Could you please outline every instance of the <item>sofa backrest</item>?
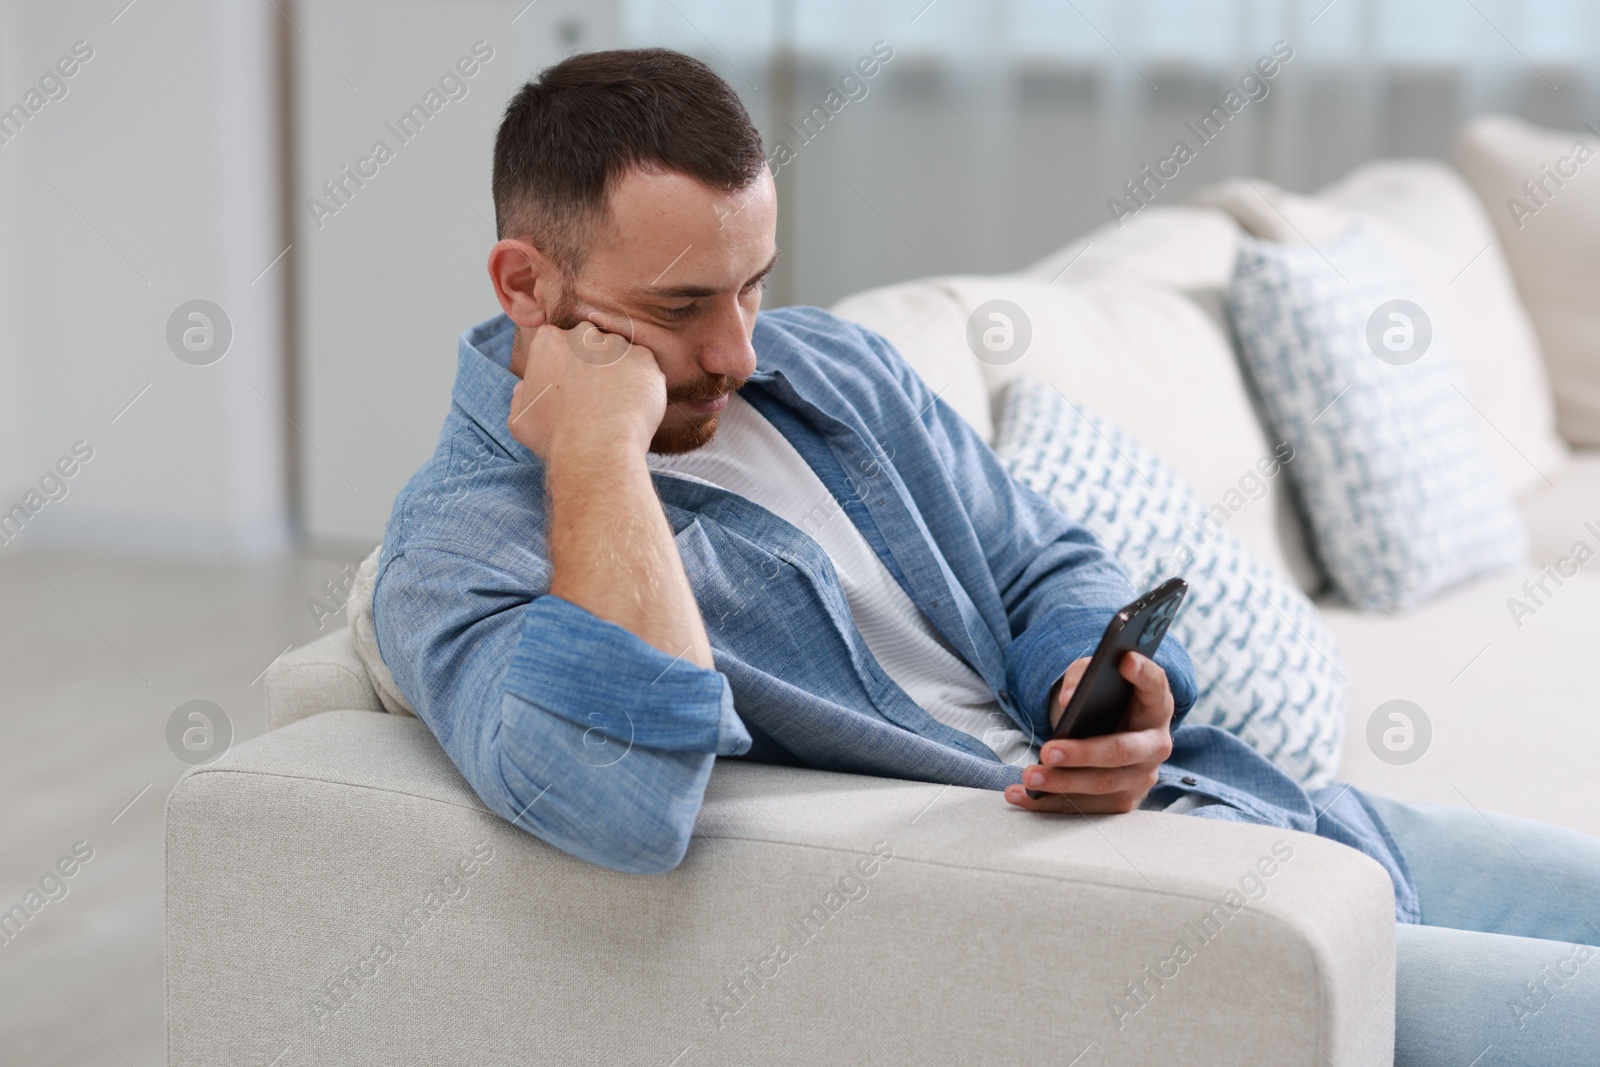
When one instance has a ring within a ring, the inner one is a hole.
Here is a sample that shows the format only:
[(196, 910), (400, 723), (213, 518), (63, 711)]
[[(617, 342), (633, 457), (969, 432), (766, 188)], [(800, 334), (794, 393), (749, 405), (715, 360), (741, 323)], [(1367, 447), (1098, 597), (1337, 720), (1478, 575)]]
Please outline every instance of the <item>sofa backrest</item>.
[[(1210, 504), (1230, 503), (1229, 527), (1256, 553), (1312, 594), (1324, 585), (1285, 478), (1276, 478), (1259, 500), (1249, 473), (1274, 442), (1243, 378), (1224, 304), (1243, 232), (1272, 241), (1320, 243), (1357, 220), (1367, 225), (1421, 284), (1436, 328), (1451, 338), (1479, 418), (1479, 429), (1509, 491), (1520, 495), (1542, 487), (1566, 465), (1569, 451), (1557, 433), (1549, 379), (1528, 312), (1520, 298), (1483, 205), (1458, 173), (1428, 160), (1383, 160), (1366, 165), (1311, 197), (1289, 194), (1264, 181), (1239, 179), (1201, 190), (1189, 207), (1148, 206), (1122, 224), (1109, 224), (1016, 274), (927, 278), (849, 296), (831, 310), (886, 335), (948, 403), (991, 442), (1005, 383), (1022, 373), (1051, 382), (1071, 400), (1107, 417), (1162, 455)], [(1018, 358), (984, 352), (969, 344), (969, 320), (986, 317), (993, 300), (1006, 300), (1020, 308), (1031, 330), (1031, 344)]]
[(1519, 294), (1530, 313), (1555, 396), (1559, 431), (1571, 445), (1600, 448), (1600, 303), (1594, 296), (1600, 285), (1600, 179), (1592, 162), (1598, 128), (1592, 120), (1582, 130), (1564, 131), (1537, 127), (1507, 115), (1482, 115), (1469, 122), (1458, 134), (1451, 157), (1488, 211), (1504, 249)]
[[(1238, 226), (1220, 211), (1150, 207), (1121, 229), (1109, 226), (1019, 274), (922, 279), (850, 296), (831, 310), (886, 336), (939, 394), (991, 442), (1005, 384), (1021, 374), (1052, 383), (1071, 401), (1110, 419), (1169, 461), (1208, 503), (1225, 510), (1229, 527), (1257, 554), (1309, 593), (1323, 584), (1311, 557), (1284, 478), (1260, 479), (1257, 465), (1279, 442), (1269, 441), (1242, 376), (1221, 308), (1237, 248)], [(968, 320), (996, 299), (1016, 305), (1032, 333), (1026, 351), (979, 357), (968, 343)]]

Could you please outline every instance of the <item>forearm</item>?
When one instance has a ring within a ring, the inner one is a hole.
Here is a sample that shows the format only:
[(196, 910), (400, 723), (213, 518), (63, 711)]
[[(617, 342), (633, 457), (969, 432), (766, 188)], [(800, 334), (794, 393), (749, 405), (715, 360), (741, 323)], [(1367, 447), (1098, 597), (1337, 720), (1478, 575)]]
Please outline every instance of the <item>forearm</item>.
[(625, 629), (661, 651), (702, 668), (712, 669), (713, 661), (706, 630), (642, 453), (619, 447), (555, 451), (548, 462), (546, 482), (550, 497), (549, 552), (552, 570), (551, 593)]
[(390, 563), (373, 596), (380, 650), (413, 707), (484, 803), (522, 829), (575, 856), (617, 870), (643, 874), (671, 869), (684, 855), (715, 756), (744, 754), (752, 740), (733, 709), (731, 687), (724, 676), (662, 651), (621, 627), (555, 595), (528, 596), (530, 587), (545, 584), (543, 564), (530, 571), (509, 570), (454, 551), (427, 547), (405, 550)]

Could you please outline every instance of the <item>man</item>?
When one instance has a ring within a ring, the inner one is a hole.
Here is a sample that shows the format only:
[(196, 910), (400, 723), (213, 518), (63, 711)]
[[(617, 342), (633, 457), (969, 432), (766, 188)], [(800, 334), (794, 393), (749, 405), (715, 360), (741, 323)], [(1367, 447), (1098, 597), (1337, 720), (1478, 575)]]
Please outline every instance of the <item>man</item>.
[[(487, 265), (503, 313), (463, 334), (453, 403), (436, 453), (398, 496), (380, 558), (374, 602), (379, 649), (405, 695), (487, 806), (547, 842), (597, 864), (642, 875), (672, 869), (682, 858), (716, 756), (994, 788), (1011, 804), (1038, 812), (1124, 813), (1138, 807), (1273, 825), (1321, 835), (1365, 852), (1390, 873), (1400, 925), (1399, 1063), (1420, 1063), (1504, 1024), (1508, 1005), (1563, 943), (1600, 944), (1600, 842), (1513, 818), (1487, 825), (1472, 811), (1402, 803), (1339, 785), (1308, 795), (1237, 738), (1214, 727), (1180, 725), (1196, 696), (1189, 657), (1171, 637), (1153, 660), (1129, 653), (1118, 668), (1136, 689), (1124, 732), (1090, 740), (1046, 741), (1109, 617), (1136, 594), (1122, 570), (1086, 530), (1009, 477), (986, 446), (882, 338), (811, 307), (759, 313), (763, 280), (775, 262), (776, 196), (757, 133), (731, 88), (701, 63), (665, 50), (579, 54), (545, 71), (511, 101), (496, 140), (493, 185), (499, 235)], [(1518, 1063), (1553, 1062), (1597, 1035), (1600, 983), (1587, 976), (1542, 1009), (1537, 1044), (1500, 1041)]]

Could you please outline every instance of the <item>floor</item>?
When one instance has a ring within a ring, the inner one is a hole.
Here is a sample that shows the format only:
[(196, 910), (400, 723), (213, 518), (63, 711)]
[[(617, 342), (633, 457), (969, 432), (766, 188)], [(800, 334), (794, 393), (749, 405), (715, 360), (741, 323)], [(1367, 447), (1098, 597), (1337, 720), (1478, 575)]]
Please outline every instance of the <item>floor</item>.
[[(0, 913), (19, 903), (75, 845), (93, 856), (64, 881), (66, 894), (46, 879), (50, 900), (0, 950), (0, 1064), (34, 1067), (156, 1067), (166, 1062), (163, 1011), (163, 800), (187, 765), (168, 747), (167, 722), (177, 707), (193, 699), (209, 700), (225, 710), (236, 744), (265, 731), (260, 675), (281, 652), (321, 635), (309, 600), (323, 598), (321, 587), (363, 556), (300, 556), (257, 566), (210, 566), (72, 555), (20, 554), (0, 548), (0, 843)], [(342, 625), (342, 612), (322, 626)]]

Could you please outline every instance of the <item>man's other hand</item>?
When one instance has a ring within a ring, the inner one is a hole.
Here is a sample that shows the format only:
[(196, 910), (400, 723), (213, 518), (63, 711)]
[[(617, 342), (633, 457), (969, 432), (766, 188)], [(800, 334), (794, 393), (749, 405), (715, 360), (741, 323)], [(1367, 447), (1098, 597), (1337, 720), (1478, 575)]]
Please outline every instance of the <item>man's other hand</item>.
[(664, 376), (652, 352), (621, 334), (605, 331), (591, 321), (583, 321), (567, 331), (548, 324), (537, 327), (530, 339), (524, 376), (514, 389), (507, 425), (513, 437), (548, 462), (553, 451), (623, 448), (642, 457), (664, 418), (667, 390)]
[[(1006, 801), (1032, 811), (1079, 813), (1125, 813), (1136, 809), (1157, 781), (1157, 770), (1172, 751), (1170, 726), (1175, 706), (1166, 672), (1148, 657), (1130, 651), (1123, 656), (1118, 671), (1135, 687), (1125, 731), (1091, 738), (1050, 740), (1041, 747), (1041, 763), (1023, 769), (1023, 784), (1006, 787)], [(1087, 657), (1070, 664), (1051, 701), (1050, 722), (1054, 728), (1089, 664)], [(1034, 800), (1026, 794), (1030, 788), (1045, 794)]]

